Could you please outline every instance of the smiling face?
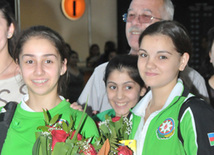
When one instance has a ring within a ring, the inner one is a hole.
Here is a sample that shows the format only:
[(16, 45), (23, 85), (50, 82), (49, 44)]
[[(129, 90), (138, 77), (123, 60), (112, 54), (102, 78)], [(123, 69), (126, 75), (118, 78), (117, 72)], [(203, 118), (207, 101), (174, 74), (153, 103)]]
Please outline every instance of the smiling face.
[(178, 76), (179, 71), (185, 70), (184, 69), (188, 61), (189, 57), (187, 53), (184, 53), (181, 57), (181, 54), (176, 51), (174, 45), (172, 41), (168, 36), (159, 34), (154, 34), (156, 35), (147, 35), (143, 38), (140, 46), (138, 64), (139, 71), (142, 78), (146, 84), (146, 85), (151, 87), (152, 88), (157, 88), (171, 85), (173, 88), (175, 84), (176, 84)]
[(135, 106), (139, 100), (140, 96), (142, 96), (144, 92), (141, 93), (141, 89), (139, 84), (137, 83), (132, 79), (130, 77), (125, 69), (121, 70), (123, 71), (114, 70), (110, 73), (108, 78), (107, 81), (107, 85), (106, 87), (109, 101), (113, 109), (115, 110), (116, 116), (127, 116), (129, 112), (129, 109)]
[(58, 81), (60, 76), (64, 74), (67, 68), (66, 67), (67, 60), (65, 59), (62, 63), (61, 58), (59, 52), (58, 52), (53, 44), (53, 43), (46, 39), (44, 39), (40, 37), (32, 37), (27, 41), (26, 41), (19, 56), (19, 61), (20, 71), (27, 86), (29, 95), (33, 94), (42, 95), (53, 93), (57, 94)]
[(160, 18), (163, 11), (163, 0), (132, 0), (132, 1), (128, 10), (128, 13), (131, 14), (135, 14), (136, 16), (134, 20), (126, 23), (126, 35), (129, 45), (131, 48), (131, 53), (133, 54), (137, 54), (139, 47), (138, 40), (140, 35), (142, 31), (144, 31), (146, 27), (147, 27), (153, 23), (158, 21), (160, 20), (154, 19), (153, 19), (151, 23), (140, 23), (138, 17), (140, 15), (144, 14), (149, 15)]

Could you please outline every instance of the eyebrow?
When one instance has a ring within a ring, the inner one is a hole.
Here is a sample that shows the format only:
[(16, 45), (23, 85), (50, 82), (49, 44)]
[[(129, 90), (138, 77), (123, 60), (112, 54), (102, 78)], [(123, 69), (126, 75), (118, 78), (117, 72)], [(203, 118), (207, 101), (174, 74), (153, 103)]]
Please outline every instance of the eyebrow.
[[(162, 50), (161, 50), (156, 53), (167, 53), (171, 55), (173, 54), (168, 51)], [(149, 53), (145, 50), (140, 48), (139, 51), (143, 51), (147, 53)]]
[[(53, 56), (57, 58), (58, 57), (54, 54), (44, 54), (46, 55), (42, 55), (42, 57), (46, 57)], [(27, 56), (30, 57), (35, 57), (35, 55), (31, 54), (24, 54), (22, 57), (22, 58)]]
[[(124, 83), (123, 84), (123, 85), (131, 83), (136, 83), (134, 80), (132, 81), (128, 81)], [(107, 84), (113, 84), (111, 83), (116, 84), (118, 84), (112, 81), (108, 81)]]
[[(147, 9), (142, 9), (142, 11), (144, 11), (152, 13), (152, 11), (151, 10), (146, 8)], [(127, 12), (131, 11), (135, 11), (131, 8), (130, 7), (127, 11)]]

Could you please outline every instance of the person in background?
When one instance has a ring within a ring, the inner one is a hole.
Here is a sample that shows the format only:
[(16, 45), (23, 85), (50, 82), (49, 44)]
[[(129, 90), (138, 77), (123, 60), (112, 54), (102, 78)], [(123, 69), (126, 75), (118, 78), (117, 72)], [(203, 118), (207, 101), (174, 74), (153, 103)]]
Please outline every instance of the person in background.
[(0, 59), (1, 57), (0, 66), (0, 106), (4, 106), (7, 102), (12, 101), (19, 102), (21, 99), (23, 95), (27, 93), (27, 89), (23, 81), (19, 72), (18, 72), (16, 63), (14, 62), (12, 57), (13, 55), (14, 44), (18, 33), (18, 29), (11, 6), (10, 5), (7, 1), (3, 0), (1, 0), (0, 3)]
[[(214, 154), (214, 148), (210, 142), (212, 141), (208, 136), (214, 132), (214, 125), (209, 125), (214, 123), (214, 118), (210, 118), (210, 114), (214, 116), (214, 111), (211, 106), (201, 99), (196, 100), (190, 92), (188, 88), (179, 77), (179, 74), (185, 69), (192, 51), (191, 41), (185, 28), (177, 22), (173, 21), (160, 21), (151, 25), (144, 30), (140, 36), (139, 41), (140, 47), (138, 57), (138, 68), (141, 77), (150, 90), (139, 102), (133, 109), (132, 128), (130, 139), (134, 138), (137, 142), (137, 155), (169, 154), (190, 155), (196, 154), (203, 155)], [(188, 105), (183, 111), (180, 111), (181, 107)]]
[[(28, 89), (28, 94), (22, 98), (21, 102), (17, 105), (2, 149), (1, 155), (14, 155), (14, 152), (19, 155), (28, 154), (26, 155), (32, 154), (33, 146), (36, 140), (35, 132), (40, 131), (37, 127), (45, 125), (43, 113), (43, 109), (48, 110), (51, 117), (52, 117), (58, 114), (61, 115), (61, 119), (70, 122), (70, 117), (73, 116), (75, 121), (74, 129), (76, 129), (80, 121), (83, 112), (70, 108), (70, 103), (66, 101), (63, 96), (60, 95), (66, 83), (67, 71), (67, 61), (69, 57), (68, 53), (65, 49), (65, 42), (61, 36), (50, 28), (43, 26), (34, 26), (24, 31), (21, 35), (17, 42), (14, 55), (14, 61), (18, 63), (19, 70)], [(85, 114), (85, 121), (80, 133), (86, 138), (97, 136), (99, 135), (96, 125), (92, 119)], [(0, 108), (0, 112), (4, 113), (6, 109)]]
[[(138, 44), (139, 35), (143, 32), (145, 28), (154, 23), (163, 20), (173, 20), (174, 11), (174, 7), (171, 0), (132, 0), (129, 7), (127, 14), (124, 14), (123, 18), (126, 23), (126, 35), (128, 43), (131, 48), (129, 54), (134, 54), (134, 55), (138, 54), (139, 48), (139, 42)], [(103, 75), (104, 77), (105, 70), (107, 63), (105, 63), (95, 68), (93, 73), (84, 88), (77, 102), (80, 104), (85, 104), (87, 96), (88, 98), (88, 105), (92, 107), (94, 113), (101, 112), (112, 108), (108, 102), (107, 94), (105, 90), (105, 84), (103, 80)], [(190, 88), (191, 92), (195, 92), (195, 94), (203, 97), (207, 102), (209, 99), (206, 86), (205, 81), (201, 75), (193, 69), (188, 66), (184, 70), (180, 75), (184, 81), (188, 86)]]
[(100, 57), (100, 49), (98, 45), (99, 44), (92, 44), (90, 47), (89, 51), (89, 55), (86, 59), (86, 67), (93, 68), (94, 68), (98, 65), (98, 61)]
[(70, 50), (70, 60), (69, 58), (67, 73), (68, 71), (68, 78), (67, 89), (65, 93), (66, 93), (65, 97), (67, 100), (68, 98), (70, 103), (76, 102), (80, 94), (81, 93), (84, 86), (84, 74), (79, 68), (77, 63), (79, 62), (79, 57), (77, 52), (72, 50)]
[(144, 83), (139, 74), (139, 72), (137, 66), (137, 61), (138, 57), (134, 55), (120, 55), (122, 56), (117, 56), (110, 60), (106, 68), (104, 79), (104, 83), (105, 82), (108, 99), (112, 107), (112, 109), (107, 110), (97, 114), (97, 115), (93, 116), (93, 119), (98, 122), (100, 121), (104, 121), (105, 120), (105, 116), (106, 114), (112, 117), (112, 118), (116, 116), (119, 117), (123, 116), (124, 117), (128, 117), (130, 113), (130, 109), (131, 109), (137, 104), (141, 97), (145, 94), (146, 90), (146, 87)]
[(99, 65), (103, 63), (108, 62), (109, 58), (110, 51), (111, 52), (116, 50), (116, 46), (114, 42), (112, 41), (106, 41), (105, 44), (104, 48), (104, 52), (100, 57), (98, 63)]
[(117, 49), (110, 51), (108, 57), (108, 61), (110, 61), (110, 60), (118, 55)]
[(205, 78), (208, 91), (209, 95), (210, 103), (214, 109), (214, 27), (213, 27), (208, 31), (207, 40), (207, 49), (204, 61), (201, 68), (202, 74), (204, 77)]

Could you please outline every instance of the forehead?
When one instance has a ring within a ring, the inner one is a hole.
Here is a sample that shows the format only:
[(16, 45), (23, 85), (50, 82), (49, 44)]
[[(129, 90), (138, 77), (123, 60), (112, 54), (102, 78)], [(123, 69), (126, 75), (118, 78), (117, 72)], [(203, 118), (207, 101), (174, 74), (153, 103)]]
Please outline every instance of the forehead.
[(163, 9), (163, 4), (164, 4), (163, 0), (132, 0), (131, 4), (130, 2), (130, 6), (128, 10), (129, 11), (134, 11), (139, 13), (143, 13), (142, 12), (147, 10), (148, 11), (157, 16), (161, 16), (161, 12)]
[(45, 52), (49, 52), (58, 53), (58, 52), (53, 43), (53, 42), (46, 38), (38, 37), (39, 36), (35, 36), (28, 38), (28, 40), (23, 44), (22, 49), (22, 53), (25, 52), (32, 52), (37, 53), (42, 52), (40, 53)]

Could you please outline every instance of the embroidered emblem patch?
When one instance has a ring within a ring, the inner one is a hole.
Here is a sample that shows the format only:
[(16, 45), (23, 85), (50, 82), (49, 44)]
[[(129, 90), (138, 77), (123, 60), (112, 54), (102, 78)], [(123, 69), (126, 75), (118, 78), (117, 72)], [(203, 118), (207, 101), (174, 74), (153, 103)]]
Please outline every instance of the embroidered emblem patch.
[(158, 128), (156, 134), (157, 132), (157, 137), (160, 139), (168, 139), (172, 137), (175, 131), (175, 123), (173, 119), (171, 118), (167, 118)]
[(208, 133), (208, 137), (210, 144), (210, 146), (214, 146), (214, 133)]

